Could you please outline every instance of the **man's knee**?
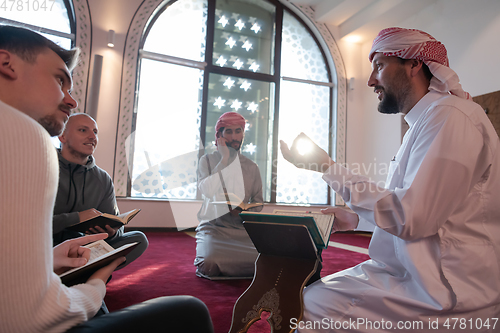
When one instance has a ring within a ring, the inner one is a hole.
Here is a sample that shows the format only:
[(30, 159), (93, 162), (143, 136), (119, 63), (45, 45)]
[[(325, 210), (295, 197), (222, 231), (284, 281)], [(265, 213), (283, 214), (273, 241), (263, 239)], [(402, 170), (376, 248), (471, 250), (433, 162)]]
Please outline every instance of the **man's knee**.
[(220, 270), (218, 264), (211, 258), (204, 258), (204, 259), (195, 264), (197, 268), (197, 273), (208, 276), (216, 276), (220, 275)]
[(139, 243), (138, 248), (141, 253), (141, 254), (148, 248), (149, 244), (149, 242), (145, 234), (139, 231), (132, 231), (125, 234), (127, 234), (131, 233), (132, 235), (131, 234), (133, 240)]

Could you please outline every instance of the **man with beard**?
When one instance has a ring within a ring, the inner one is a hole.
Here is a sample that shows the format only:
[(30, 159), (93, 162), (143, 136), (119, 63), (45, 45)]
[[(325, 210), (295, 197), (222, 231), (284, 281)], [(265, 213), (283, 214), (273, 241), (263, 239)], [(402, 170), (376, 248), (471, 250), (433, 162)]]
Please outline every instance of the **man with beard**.
[[(244, 117), (235, 112), (228, 112), (221, 115), (215, 126), (217, 150), (201, 157), (199, 161), (198, 174), (198, 187), (203, 196), (203, 204), (198, 214), (199, 224), (196, 235), (197, 242), (195, 264), (198, 276), (211, 278), (219, 276), (242, 277), (248, 277), (253, 276), (255, 263), (258, 253), (242, 224), (239, 214), (241, 210), (237, 208), (233, 209), (224, 204), (218, 205), (213, 203), (219, 201), (226, 201), (226, 194), (231, 194), (230, 202), (236, 206), (241, 202), (234, 202), (234, 198), (240, 198), (245, 203), (263, 203), (262, 184), (259, 168), (254, 162), (239, 153), (243, 141), (246, 121)], [(262, 211), (262, 206), (249, 209), (253, 211)]]
[(409, 323), (413, 331), (444, 332), (458, 329), (457, 319), (468, 332), (493, 332), (499, 330), (496, 321), (500, 314), (500, 222), (500, 142), (495, 130), (480, 106), (471, 101), (470, 95), (462, 90), (457, 74), (449, 68), (446, 48), (427, 33), (412, 29), (391, 28), (382, 30), (374, 41), (369, 56), (373, 69), (367, 84), (378, 94), (380, 113), (403, 113), (409, 127), (398, 152), (391, 164), (384, 188), (336, 163), (315, 144), (313, 153), (301, 156), (296, 149), (298, 139), (309, 140), (301, 133), (290, 149), (281, 142), (283, 156), (298, 167), (323, 172), (323, 178), (344, 200), (353, 212), (335, 208), (324, 209), (324, 213), (336, 215), (334, 230), (338, 231), (355, 229), (362, 218), (375, 226), (369, 250), (371, 259), (354, 267), (326, 277), (304, 290), (304, 321), (291, 323), (298, 332), (318, 332), (313, 323), (328, 323), (321, 328), (329, 332), (355, 331), (359, 332), (401, 330)]
[[(96, 165), (93, 155), (99, 141), (98, 125), (88, 114), (78, 113), (69, 117), (63, 132), (59, 137), (61, 148), (58, 152), (59, 164), (59, 184), (54, 208), (53, 225), (53, 232), (54, 246), (66, 240), (83, 236), (83, 233), (72, 231), (66, 228), (88, 219), (104, 213), (115, 215), (119, 215), (113, 183), (108, 173)], [(139, 257), (148, 248), (148, 241), (144, 233), (137, 231), (124, 232), (124, 227), (112, 228), (108, 225), (104, 228), (98, 227), (89, 229), (86, 233), (107, 233), (106, 242), (114, 248), (118, 248), (126, 244), (137, 242), (138, 246), (126, 256), (127, 260), (120, 268), (124, 267)]]

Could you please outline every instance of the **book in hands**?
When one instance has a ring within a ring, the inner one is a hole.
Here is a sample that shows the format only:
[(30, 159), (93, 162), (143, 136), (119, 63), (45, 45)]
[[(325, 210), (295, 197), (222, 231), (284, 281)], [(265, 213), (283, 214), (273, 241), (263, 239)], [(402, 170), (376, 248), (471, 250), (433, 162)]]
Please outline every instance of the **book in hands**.
[(65, 228), (69, 230), (85, 233), (91, 228), (98, 226), (106, 230), (104, 226), (108, 225), (112, 228), (118, 228), (125, 225), (129, 223), (131, 219), (135, 217), (140, 211), (140, 209), (134, 209), (134, 210), (118, 215), (114, 215), (105, 213), (101, 213), (101, 214), (83, 221), (79, 223), (72, 226)]
[(220, 194), (221, 200), (211, 202), (213, 203), (211, 204), (218, 205), (225, 205), (229, 206), (233, 210), (238, 208), (242, 210), (243, 211), (245, 211), (251, 208), (263, 206), (265, 204), (263, 203), (246, 203), (234, 193), (229, 193), (225, 194)]
[(88, 262), (83, 266), (71, 269), (59, 275), (63, 284), (69, 287), (70, 286), (86, 282), (91, 275), (99, 269), (108, 265), (116, 259), (125, 256), (131, 252), (139, 243), (135, 242), (127, 244), (115, 249), (103, 240), (100, 240), (84, 246), (91, 250), (91, 254)]
[(334, 215), (326, 214), (319, 212), (293, 211), (276, 210), (272, 213), (243, 212), (239, 214), (243, 221), (249, 221), (273, 223), (289, 224), (302, 225), (306, 226), (315, 244), (318, 249), (327, 249), (329, 240), (333, 226), (334, 220)]

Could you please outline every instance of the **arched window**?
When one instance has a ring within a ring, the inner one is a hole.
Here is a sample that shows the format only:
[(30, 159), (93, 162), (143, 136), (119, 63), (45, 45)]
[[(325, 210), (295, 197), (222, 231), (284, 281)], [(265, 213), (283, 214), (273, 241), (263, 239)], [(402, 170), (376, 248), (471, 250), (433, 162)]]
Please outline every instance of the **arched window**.
[(304, 132), (334, 157), (336, 153), (337, 117), (336, 97), (337, 75), (330, 55), (310, 28), (302, 19), (280, 2), (271, 0), (179, 0), (163, 2), (149, 18), (139, 43), (139, 50), (136, 91), (130, 134), (125, 145), (130, 176), (126, 196), (177, 199), (199, 199), (196, 183), (196, 171), (199, 157), (214, 148), (214, 125), (221, 114), (230, 111), (241, 113), (248, 121), (241, 153), (259, 165), (263, 184), (265, 202), (311, 204), (328, 204), (332, 203), (331, 195), (320, 174), (297, 169), (283, 159), (279, 150), (279, 139), (291, 143), (300, 132)]
[[(64, 48), (69, 49), (75, 46), (75, 20), (71, 2), (66, 0), (39, 0), (35, 1), (3, 1), (0, 5), (0, 24), (6, 24), (28, 28), (39, 32), (44, 36)], [(53, 137), (52, 142), (56, 147), (60, 147), (60, 142), (57, 137)]]
[(0, 23), (26, 27), (40, 32), (41, 34), (67, 49), (72, 48), (75, 44), (75, 19), (71, 1), (65, 0), (37, 0), (35, 1), (4, 1), (0, 2)]

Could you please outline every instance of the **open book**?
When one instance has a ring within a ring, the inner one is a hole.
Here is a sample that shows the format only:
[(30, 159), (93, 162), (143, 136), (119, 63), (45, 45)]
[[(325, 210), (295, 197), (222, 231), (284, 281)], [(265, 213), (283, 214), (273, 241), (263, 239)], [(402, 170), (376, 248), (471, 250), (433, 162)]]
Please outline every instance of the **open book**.
[(217, 198), (221, 200), (213, 201), (212, 204), (217, 205), (227, 205), (231, 207), (231, 209), (234, 209), (239, 208), (243, 211), (247, 210), (251, 208), (262, 206), (265, 204), (261, 203), (246, 203), (234, 193), (228, 193), (224, 194), (219, 194)]
[(83, 266), (71, 269), (59, 275), (64, 285), (69, 286), (81, 283), (85, 283), (92, 274), (99, 269), (109, 264), (116, 259), (126, 255), (132, 251), (139, 243), (137, 242), (127, 244), (115, 249), (103, 240), (100, 240), (89, 244), (83, 247), (90, 248), (91, 252), (89, 261)]
[(90, 228), (94, 228), (95, 226), (99, 226), (104, 229), (106, 224), (113, 228), (117, 228), (127, 224), (134, 217), (140, 212), (140, 209), (134, 209), (134, 210), (121, 214), (117, 216), (111, 214), (103, 213), (74, 225), (66, 228), (66, 229), (79, 232), (85, 233)]
[(307, 227), (315, 244), (318, 249), (325, 249), (327, 248), (334, 221), (334, 215), (324, 214), (320, 212), (296, 211), (276, 210), (272, 213), (243, 212), (239, 214), (243, 221), (248, 221), (289, 224), (302, 225)]

